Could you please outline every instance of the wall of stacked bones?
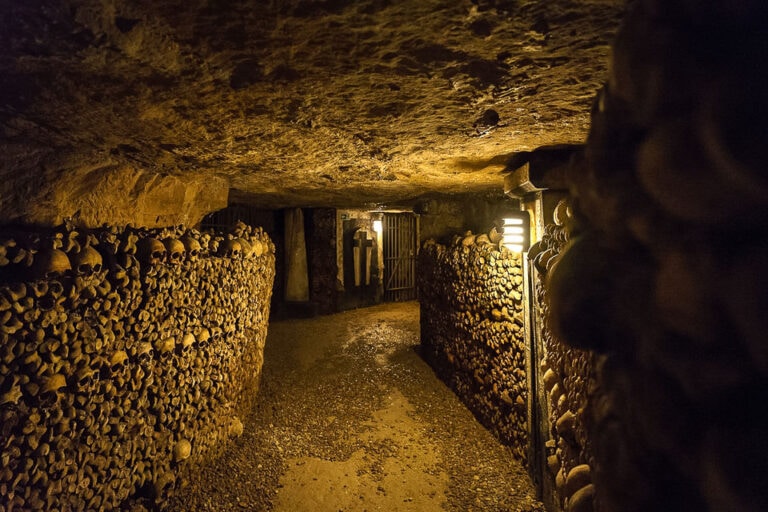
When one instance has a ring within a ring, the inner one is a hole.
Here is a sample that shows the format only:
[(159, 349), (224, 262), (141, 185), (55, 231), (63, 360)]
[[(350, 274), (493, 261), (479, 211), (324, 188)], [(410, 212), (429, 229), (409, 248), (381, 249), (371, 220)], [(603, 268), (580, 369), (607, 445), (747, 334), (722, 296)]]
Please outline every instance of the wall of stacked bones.
[(449, 245), (438, 244), (433, 239), (425, 242), (418, 258), (417, 282), (421, 313), (421, 342), (424, 355), (439, 375), (478, 418), (487, 427), (501, 440), (511, 446), (516, 456), (525, 460), (527, 447), (527, 395), (523, 309), (523, 276), (520, 256), (498, 246), (500, 237), (493, 228), (489, 234), (456, 236)]
[(187, 472), (215, 456), (230, 438), (242, 433), (244, 415), (258, 387), (274, 272), (274, 246), (262, 230), (241, 224), (229, 234), (202, 233), (182, 227), (152, 230), (114, 227), (82, 231), (66, 226), (47, 231), (3, 231), (8, 236), (0, 244), (0, 421), (0, 495), (6, 510), (93, 510), (117, 508), (141, 496), (163, 501)]
[[(554, 483), (554, 501), (560, 509), (569, 512), (591, 512), (594, 508), (594, 486), (592, 482), (591, 467), (594, 463), (590, 443), (583, 416), (590, 388), (595, 382), (595, 356), (591, 351), (578, 349), (565, 344), (552, 333), (545, 321), (535, 327), (540, 330), (539, 378), (538, 401), (547, 417), (543, 424), (548, 429), (544, 432), (547, 468), (550, 481)], [(546, 226), (541, 241), (534, 245), (528, 253), (535, 271), (535, 305), (538, 319), (547, 319), (550, 313), (549, 296), (546, 286), (548, 275), (568, 242), (568, 233), (563, 225), (568, 217), (568, 205), (563, 200), (556, 209), (554, 217), (555, 223)]]
[(768, 115), (768, 47), (764, 30), (768, 4), (755, 0), (732, 2), (698, 2), (639, 0), (632, 2), (614, 47), (610, 76), (595, 105), (584, 165), (574, 167), (572, 175), (573, 221), (568, 228), (571, 240), (548, 275), (550, 325), (555, 335), (573, 346), (596, 351), (596, 378), (583, 417), (591, 442), (596, 503), (601, 512), (637, 512), (651, 510), (687, 510), (727, 512), (768, 510), (768, 415), (764, 414), (768, 396), (768, 273), (768, 204), (766, 126)]

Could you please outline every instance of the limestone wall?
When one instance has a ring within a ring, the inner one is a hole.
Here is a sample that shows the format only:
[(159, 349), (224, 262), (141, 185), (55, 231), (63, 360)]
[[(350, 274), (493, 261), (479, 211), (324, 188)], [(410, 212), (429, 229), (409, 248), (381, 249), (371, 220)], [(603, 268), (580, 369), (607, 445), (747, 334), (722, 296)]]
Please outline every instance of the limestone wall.
[(487, 427), (503, 442), (510, 445), (516, 456), (525, 460), (527, 447), (527, 394), (523, 307), (522, 301), (523, 281), (520, 257), (487, 240), (487, 235), (469, 236), (455, 238), (449, 247), (428, 240), (421, 251), (418, 260), (417, 282), (421, 312), (421, 343), (424, 356), (433, 366), (438, 374)]
[(421, 242), (432, 238), (441, 243), (448, 243), (455, 233), (465, 233), (468, 229), (478, 233), (512, 210), (519, 209), (517, 202), (504, 195), (502, 191), (498, 190), (490, 193), (470, 193), (451, 195), (424, 195), (413, 209), (419, 214), (419, 227)]
[(244, 415), (258, 388), (274, 272), (274, 245), (261, 230), (239, 225), (233, 234), (205, 234), (181, 228), (154, 230), (107, 228), (80, 232), (66, 227), (42, 232), (5, 230), (0, 249), (0, 432), (0, 491), (6, 510), (85, 510), (116, 509), (142, 497), (160, 501), (174, 490), (177, 479), (218, 454), (229, 438), (242, 433)]
[(96, 228), (106, 219), (118, 225), (130, 224), (154, 227), (184, 224), (197, 225), (205, 214), (226, 207), (230, 188), (226, 179), (203, 172), (189, 172), (182, 176), (165, 173), (161, 175), (136, 166), (119, 165), (113, 159), (90, 161), (81, 155), (61, 172), (36, 176), (29, 171), (33, 166), (13, 177), (5, 176), (0, 182), (0, 218), (5, 222), (46, 225), (56, 225), (76, 216), (78, 225)]

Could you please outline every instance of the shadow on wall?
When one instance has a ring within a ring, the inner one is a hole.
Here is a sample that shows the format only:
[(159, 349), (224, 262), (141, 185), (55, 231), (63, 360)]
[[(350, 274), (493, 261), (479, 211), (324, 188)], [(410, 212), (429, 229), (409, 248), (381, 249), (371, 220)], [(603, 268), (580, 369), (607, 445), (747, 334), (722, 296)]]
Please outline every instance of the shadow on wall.
[(555, 265), (550, 279), (552, 331), (567, 342), (597, 352), (597, 381), (584, 414), (594, 451), (593, 479), (599, 511), (610, 512), (701, 510), (735, 512), (768, 510), (768, 491), (763, 480), (768, 473), (768, 352), (766, 343), (768, 296), (768, 246), (768, 188), (763, 167), (768, 159), (765, 128), (768, 117), (768, 42), (764, 34), (768, 5), (763, 1), (699, 2), (637, 0), (633, 2), (614, 46), (612, 73), (595, 104), (584, 165), (571, 170), (574, 221), (568, 226), (572, 241)]

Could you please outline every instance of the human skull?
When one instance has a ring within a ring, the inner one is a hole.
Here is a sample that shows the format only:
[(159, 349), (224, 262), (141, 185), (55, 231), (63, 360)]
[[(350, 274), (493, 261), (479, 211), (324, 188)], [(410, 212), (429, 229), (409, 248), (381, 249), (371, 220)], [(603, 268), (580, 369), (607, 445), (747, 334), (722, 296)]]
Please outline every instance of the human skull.
[(181, 339), (182, 352), (183, 351), (185, 352), (196, 343), (196, 339), (193, 333), (186, 333)]
[(169, 237), (162, 240), (168, 256), (168, 263), (175, 265), (181, 264), (185, 258), (186, 254), (186, 249), (183, 243), (179, 240), (174, 238)]
[(146, 364), (151, 360), (153, 356), (154, 350), (153, 346), (151, 342), (145, 341), (147, 342), (141, 342), (137, 348), (137, 358), (140, 363)]
[(157, 239), (148, 237), (139, 240), (136, 245), (137, 247), (137, 258), (142, 263), (154, 266), (163, 263), (166, 259), (167, 251), (165, 245)]
[(118, 350), (111, 355), (109, 361), (110, 367), (113, 373), (121, 372), (125, 367), (128, 359), (128, 354), (122, 350)]
[(76, 373), (78, 391), (89, 393), (95, 389), (97, 379), (98, 381), (99, 375), (98, 370), (95, 370), (89, 366), (82, 366)]
[(234, 259), (239, 258), (242, 252), (242, 246), (238, 240), (230, 239), (225, 239), (219, 246), (218, 250), (218, 254), (221, 256), (232, 258)]
[(202, 326), (196, 336), (196, 342), (198, 346), (205, 343), (210, 340), (211, 336), (210, 332), (207, 328), (203, 327)]
[(66, 253), (57, 249), (49, 249), (38, 252), (35, 256), (33, 267), (34, 272), (37, 277), (48, 279), (53, 279), (72, 269), (71, 263)]
[(243, 238), (239, 238), (235, 240), (241, 245), (243, 258), (250, 259), (253, 255), (253, 248), (251, 244), (247, 240)]
[(175, 338), (168, 338), (160, 339), (155, 342), (153, 346), (156, 352), (163, 358), (170, 356), (176, 344)]
[(185, 236), (180, 239), (185, 248), (187, 256), (190, 261), (195, 261), (199, 256), (201, 252), (201, 246), (200, 242), (196, 239), (190, 236)]
[(258, 239), (253, 239), (252, 244), (251, 243), (253, 250), (253, 256), (258, 257), (259, 257), (265, 252), (265, 248), (263, 243)]
[(67, 386), (66, 377), (62, 374), (54, 374), (47, 378), (43, 383), (40, 394), (41, 405), (45, 407), (50, 407), (54, 405), (58, 402), (60, 394), (60, 389)]
[(86, 246), (74, 254), (71, 259), (71, 266), (78, 275), (90, 276), (101, 271), (103, 263), (102, 256), (97, 250), (90, 246)]
[(179, 462), (185, 460), (190, 456), (192, 449), (191, 443), (186, 439), (180, 439), (175, 445), (173, 449), (173, 458), (175, 462)]

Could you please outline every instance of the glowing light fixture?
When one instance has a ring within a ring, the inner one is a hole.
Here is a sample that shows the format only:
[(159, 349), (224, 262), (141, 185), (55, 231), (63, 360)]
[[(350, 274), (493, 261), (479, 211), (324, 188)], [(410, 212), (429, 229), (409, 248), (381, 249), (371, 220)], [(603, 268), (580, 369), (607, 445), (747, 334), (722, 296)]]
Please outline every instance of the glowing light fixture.
[(511, 251), (520, 253), (528, 250), (529, 246), (529, 220), (527, 212), (516, 212), (506, 215), (502, 220), (502, 235), (503, 245)]
[(373, 229), (376, 233), (381, 234), (383, 230), (382, 220), (374, 220), (373, 223)]

